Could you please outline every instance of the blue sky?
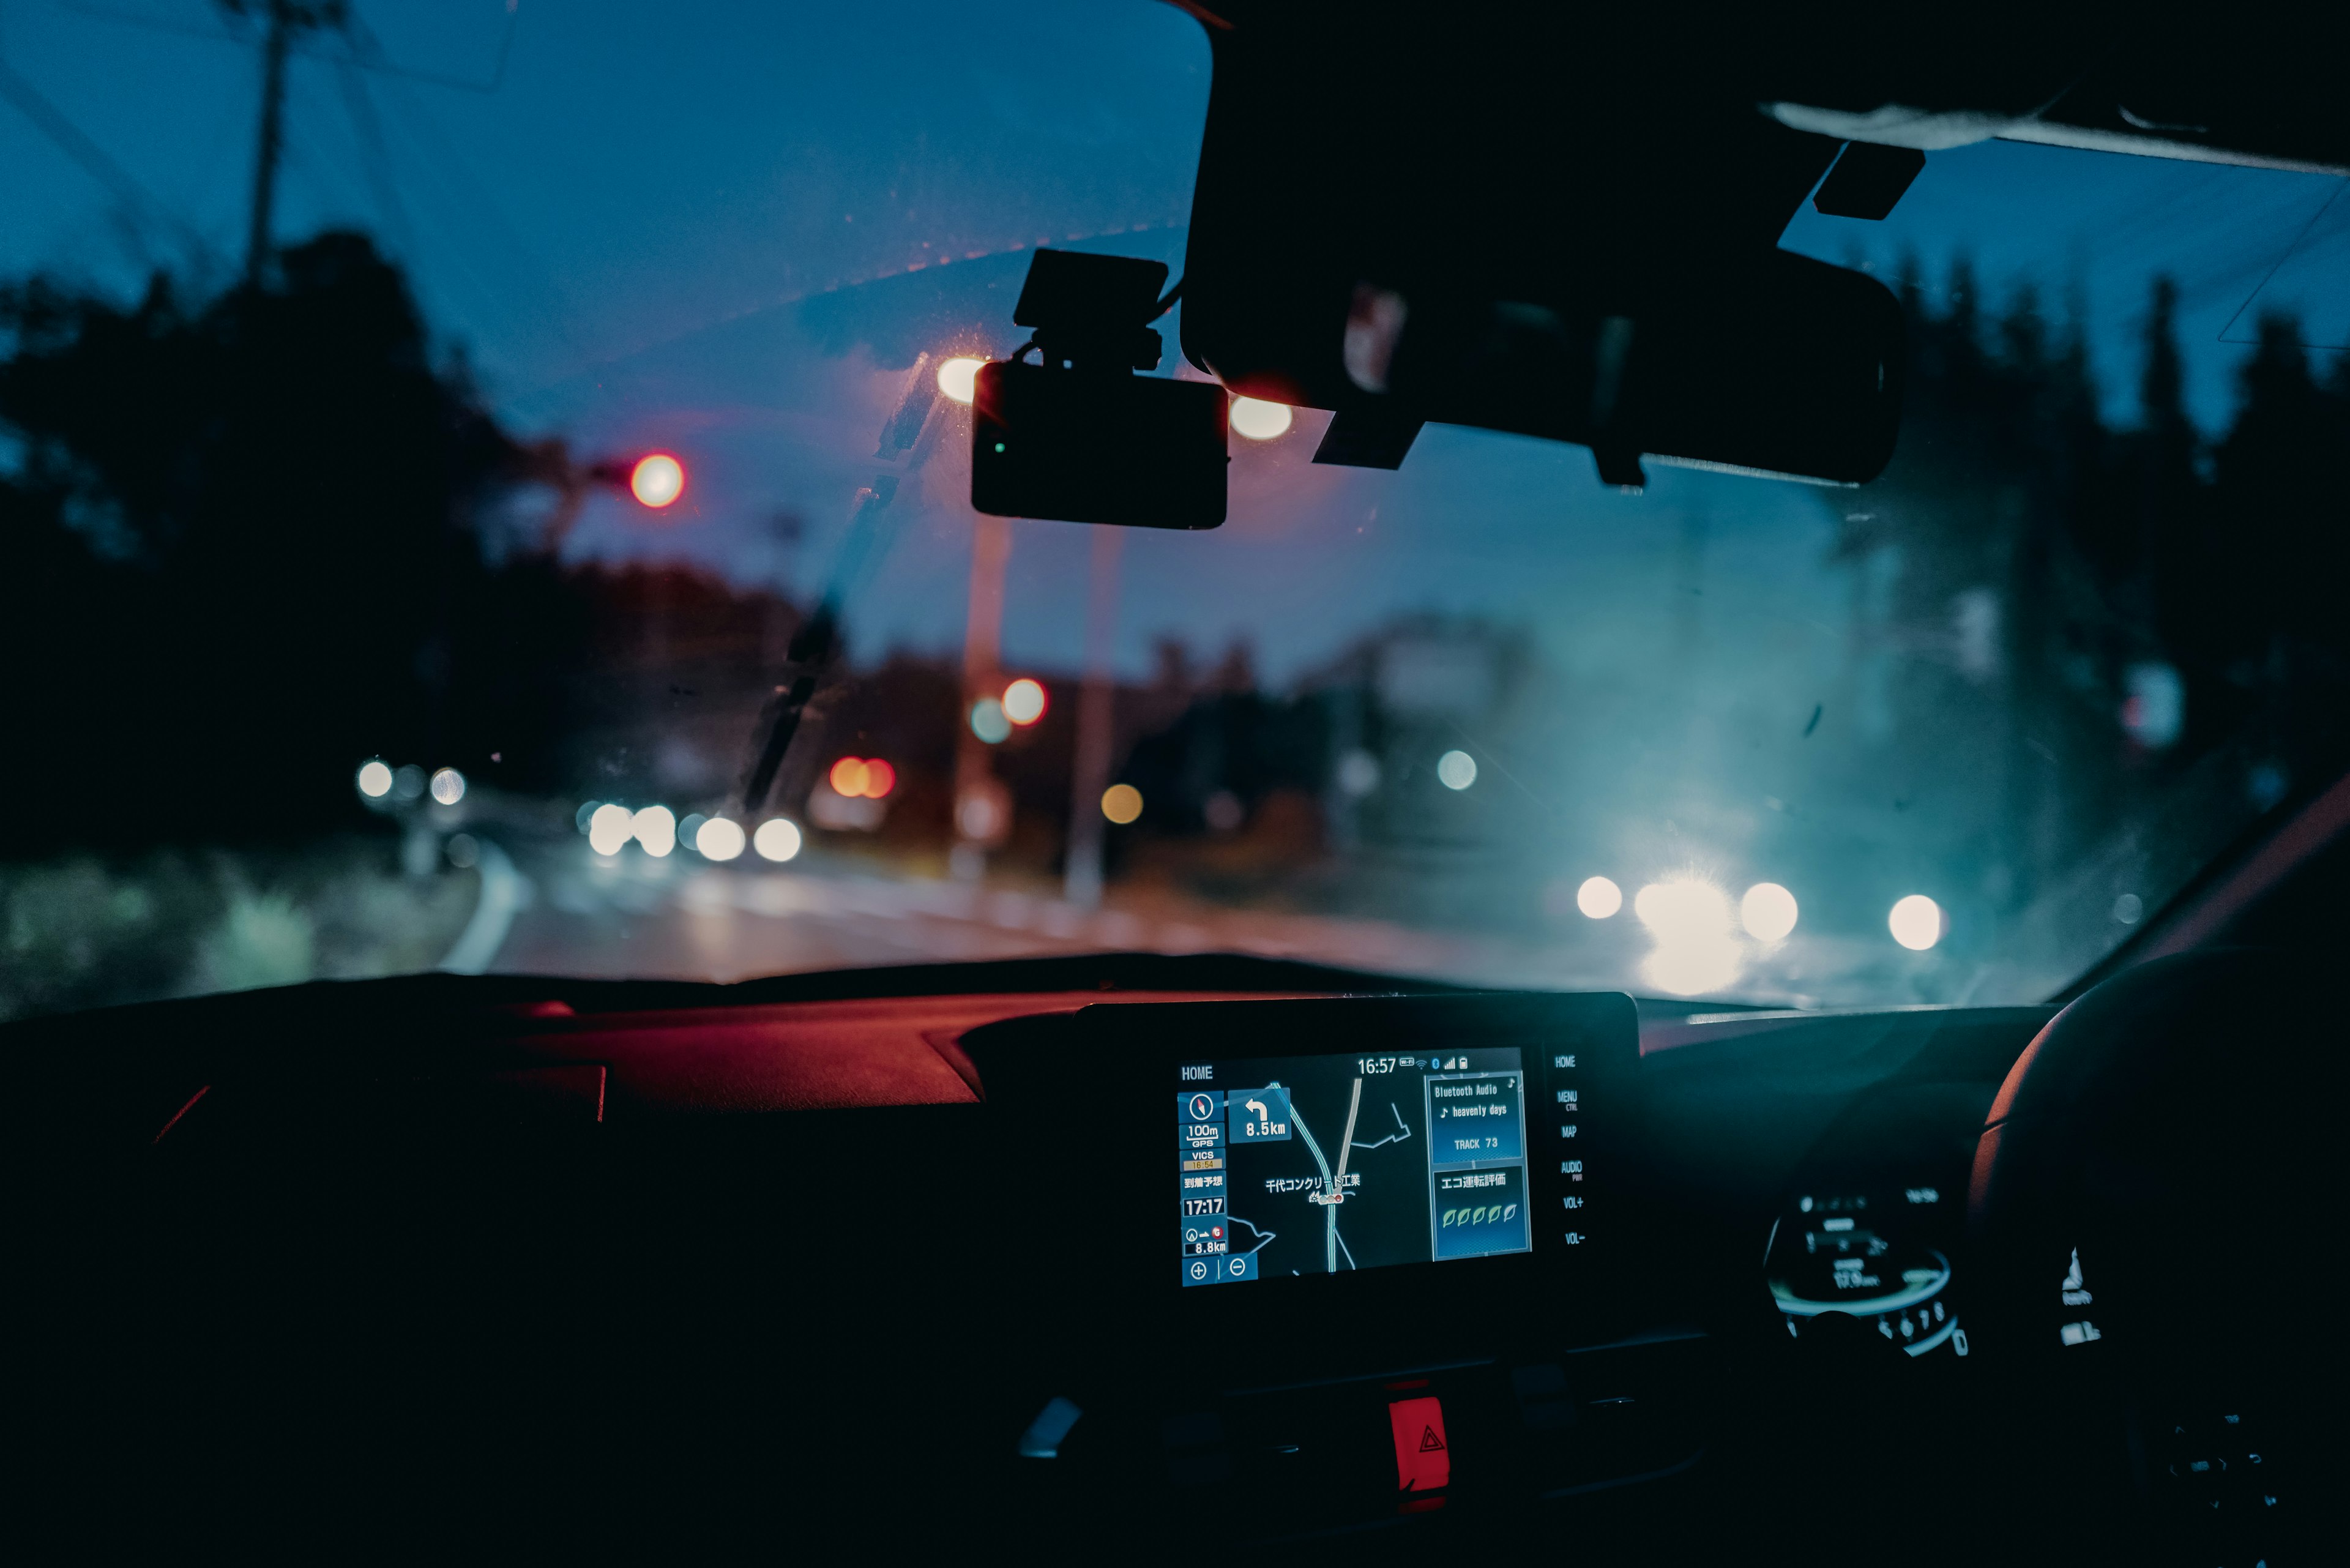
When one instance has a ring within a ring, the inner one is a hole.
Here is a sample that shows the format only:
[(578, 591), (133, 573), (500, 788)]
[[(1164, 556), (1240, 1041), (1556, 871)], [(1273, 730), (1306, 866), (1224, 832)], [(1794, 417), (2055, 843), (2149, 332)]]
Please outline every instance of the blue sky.
[[(442, 343), (463, 348), (508, 421), (599, 452), (667, 443), (690, 457), (692, 506), (658, 528), (616, 502), (591, 506), (573, 547), (599, 556), (689, 556), (745, 578), (820, 579), (917, 348), (1010, 348), (1009, 305), (1031, 247), (1044, 240), (1179, 259), (1210, 69), (1198, 25), (1153, 0), (1084, 4), (658, 6), (606, 0), (360, 0), (370, 67), (313, 53), (294, 66), (280, 235), (355, 223), (407, 263)], [(1276, 677), (1320, 659), (1356, 628), (1399, 611), (1432, 607), (1533, 625), (1570, 667), (1650, 659), (1692, 519), (1701, 518), (1722, 616), (1797, 627), (1825, 623), (1845, 589), (1822, 559), (1831, 515), (1814, 491), (1670, 472), (1636, 501), (1601, 491), (1582, 452), (1469, 431), (1431, 431), (1399, 475), (1336, 472), (1306, 464), (1320, 415), (1279, 443), (1239, 453), (1232, 522), (1217, 535), (1131, 539), (1119, 658), (1139, 670), (1154, 635), (1179, 627), (1205, 649), (1243, 637)], [(2208, 426), (2223, 420), (2254, 306), (2300, 305), (2319, 343), (2350, 340), (2350, 205), (2334, 181), (1991, 143), (1938, 155), (1887, 224), (1799, 215), (1785, 244), (1887, 275), (1915, 253), (1938, 284), (1951, 254), (1971, 254), (1993, 304), (2028, 279), (2055, 311), (2080, 298), (2112, 412), (2129, 417), (2147, 281), (2158, 270), (2180, 278), (2192, 409)], [(140, 194), (130, 205), (9, 101), (0, 110), (0, 275), (41, 268), (127, 291), (155, 259), (230, 270), (241, 251), (255, 116), (257, 55), (205, 0), (0, 0), (0, 62), (80, 131)], [(860, 649), (959, 642), (968, 531), (958, 455), (945, 451), (892, 511), (892, 547), (851, 618)], [(1084, 531), (1016, 524), (1006, 635), (1015, 658), (1072, 662), (1083, 626)], [(1324, 148), (1264, 148), (1308, 179)], [(807, 524), (797, 545), (779, 545), (772, 519), (788, 510)]]

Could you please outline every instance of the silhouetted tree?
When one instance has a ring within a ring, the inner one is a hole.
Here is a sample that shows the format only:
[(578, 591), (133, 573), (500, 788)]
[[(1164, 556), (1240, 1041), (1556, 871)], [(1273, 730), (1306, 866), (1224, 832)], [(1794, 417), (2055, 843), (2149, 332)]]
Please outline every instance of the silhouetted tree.
[[(1839, 552), (1856, 564), (1880, 556), (1893, 565), (1889, 603), (1864, 642), (1893, 665), (1895, 734), (1850, 784), (1861, 798), (1939, 789), (1950, 797), (1933, 816), (1946, 868), (1991, 869), (1994, 901), (2021, 901), (2069, 866), (2126, 805), (2228, 742), (2267, 751), (2302, 774), (2337, 767), (2350, 676), (2350, 618), (2338, 608), (2350, 556), (2350, 503), (2339, 465), (2350, 448), (2350, 369), (2326, 386), (2312, 375), (2293, 323), (2272, 318), (2243, 369), (2241, 403), (2224, 440), (2208, 447), (2185, 410), (2173, 284), (2158, 278), (2149, 296), (2137, 424), (2110, 431), (2098, 415), (2086, 348), (2074, 325), (2053, 341), (2032, 290), (2020, 291), (1998, 320), (1985, 324), (1971, 268), (1954, 264), (1943, 309), (1931, 309), (1918, 267), (1905, 266), (1899, 287), (1911, 335), (1909, 403), (1899, 449), (1884, 479), (1843, 508)], [(2130, 742), (2120, 721), (2133, 665), (2172, 668), (2185, 690), (2185, 729), (2173, 743), (2151, 749)]]
[(545, 732), (515, 668), (542, 663), (563, 615), (546, 562), (493, 571), (476, 524), (517, 488), (565, 482), (560, 447), (525, 445), (498, 428), (461, 375), (434, 369), (424, 327), (401, 277), (361, 236), (332, 233), (283, 253), (279, 282), (190, 306), (161, 277), (128, 309), (37, 281), (0, 293), (0, 427), (15, 438), (18, 461), (0, 483), (0, 534), (11, 567), (0, 579), (0, 717), (15, 742), (0, 794), (20, 853), (64, 839), (227, 836), (317, 825), (349, 809), (348, 773), (359, 759), (380, 752), (469, 763), (504, 735), (525, 755)]

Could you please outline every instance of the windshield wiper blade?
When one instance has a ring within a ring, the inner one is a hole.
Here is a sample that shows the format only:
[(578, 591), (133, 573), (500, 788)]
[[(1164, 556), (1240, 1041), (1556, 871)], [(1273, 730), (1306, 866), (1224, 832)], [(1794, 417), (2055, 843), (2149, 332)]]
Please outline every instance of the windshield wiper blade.
[(877, 473), (871, 485), (862, 490), (827, 590), (807, 620), (795, 632), (786, 652), (787, 664), (797, 672), (777, 691), (759, 720), (758, 730), (764, 733), (742, 793), (741, 809), (747, 817), (764, 808), (802, 719), (826, 672), (840, 650), (839, 621), (842, 604), (861, 583), (870, 560), (878, 516), (892, 502), (897, 486), (896, 473)]

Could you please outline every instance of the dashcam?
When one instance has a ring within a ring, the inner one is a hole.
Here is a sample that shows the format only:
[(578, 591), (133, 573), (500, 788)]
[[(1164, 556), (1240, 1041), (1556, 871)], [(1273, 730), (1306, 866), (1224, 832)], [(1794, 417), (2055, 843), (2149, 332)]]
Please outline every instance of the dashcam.
[(1161, 339), (1149, 324), (1163, 312), (1164, 265), (1140, 259), (1039, 250), (1013, 317), (1034, 335), (1010, 359), (983, 366), (974, 381), (972, 499), (975, 510), (990, 514), (1188, 530), (1217, 528), (1225, 518), (1229, 396), (1220, 385), (1137, 375), (1159, 365)]
[(1219, 527), (1226, 511), (1228, 396), (1218, 384), (1094, 372), (1020, 362), (984, 365), (976, 376), (972, 500), (982, 514), (1191, 530)]

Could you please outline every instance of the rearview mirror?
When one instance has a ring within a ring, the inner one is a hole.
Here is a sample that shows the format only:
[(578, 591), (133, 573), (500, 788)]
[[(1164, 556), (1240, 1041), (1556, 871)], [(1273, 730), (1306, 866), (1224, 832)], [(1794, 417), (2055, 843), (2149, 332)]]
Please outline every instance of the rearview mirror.
[(1382, 356), (1384, 391), (1340, 403), (1340, 420), (1384, 403), (1415, 419), (1465, 424), (1590, 445), (1607, 483), (1639, 485), (1642, 453), (1670, 462), (1854, 484), (1874, 478), (1890, 459), (1898, 430), (1904, 365), (1903, 324), (1897, 298), (1872, 277), (1783, 252), (1773, 252), (1714, 272), (1690, 271), (1581, 313), (1512, 301), (1408, 300), (1393, 296), (1359, 301), (1348, 331), (1359, 343), (1365, 317), (1398, 324)]

